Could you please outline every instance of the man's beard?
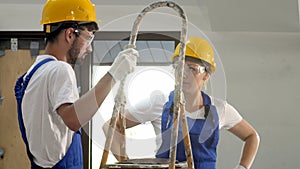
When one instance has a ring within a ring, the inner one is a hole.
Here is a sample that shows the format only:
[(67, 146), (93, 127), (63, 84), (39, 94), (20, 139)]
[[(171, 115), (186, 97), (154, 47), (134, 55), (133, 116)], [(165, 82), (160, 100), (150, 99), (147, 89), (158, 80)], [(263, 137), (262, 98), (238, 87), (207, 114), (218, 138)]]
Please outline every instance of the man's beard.
[(77, 43), (78, 45), (77, 41), (74, 41), (74, 42), (69, 50), (67, 54), (67, 62), (72, 65), (74, 66), (75, 64), (79, 64), (83, 63), (83, 60), (85, 59), (78, 58), (79, 55), (81, 50), (80, 47), (78, 47)]

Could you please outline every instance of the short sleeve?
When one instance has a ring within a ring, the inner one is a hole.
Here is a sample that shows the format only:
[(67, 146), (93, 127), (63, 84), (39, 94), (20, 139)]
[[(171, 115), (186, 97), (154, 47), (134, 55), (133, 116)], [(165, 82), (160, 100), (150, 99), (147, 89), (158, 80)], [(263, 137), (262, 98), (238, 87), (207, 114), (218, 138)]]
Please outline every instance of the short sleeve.
[(58, 62), (55, 66), (54, 70), (50, 77), (50, 85), (48, 88), (49, 98), (50, 96), (50, 101), (54, 111), (61, 105), (65, 103), (74, 103), (79, 97), (77, 86), (75, 73), (73, 69), (69, 64), (62, 62)]
[(242, 117), (236, 109), (231, 105), (226, 102), (225, 103), (224, 108), (224, 112), (222, 114), (220, 118), (220, 128), (224, 128), (228, 130), (229, 129), (236, 125), (237, 124), (243, 119)]

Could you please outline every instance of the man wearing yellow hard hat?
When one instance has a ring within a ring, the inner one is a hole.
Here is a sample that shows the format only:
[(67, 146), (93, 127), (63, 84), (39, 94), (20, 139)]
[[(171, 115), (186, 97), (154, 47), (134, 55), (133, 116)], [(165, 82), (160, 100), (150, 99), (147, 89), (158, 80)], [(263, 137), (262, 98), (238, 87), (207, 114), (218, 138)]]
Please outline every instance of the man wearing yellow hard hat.
[(37, 57), (35, 62), (25, 74), (17, 80), (15, 88), (16, 97), (18, 102), (18, 117), (23, 140), (25, 142), (32, 169), (46, 168), (61, 169), (83, 169), (81, 137), (81, 127), (89, 121), (97, 111), (114, 84), (121, 79), (127, 74), (132, 72), (135, 66), (138, 55), (137, 51), (133, 49), (127, 49), (119, 53), (110, 69), (99, 81), (93, 89), (80, 98), (77, 87), (75, 74), (73, 68), (74, 65), (84, 59), (88, 53), (92, 52), (92, 48), (91, 43), (94, 37), (94, 33), (98, 30), (95, 7), (89, 0), (48, 0), (44, 6), (42, 15), (41, 24), (43, 25), (46, 38), (46, 42), (45, 53)]
[[(214, 52), (210, 44), (204, 39), (197, 37), (191, 37), (187, 39), (183, 82), (182, 89), (184, 94), (185, 104), (185, 112), (187, 119), (195, 169), (216, 169), (216, 164), (217, 154), (216, 150), (219, 138), (219, 132), (222, 128), (226, 129), (245, 142), (242, 153), (241, 159), (238, 164), (237, 169), (249, 169), (256, 155), (259, 143), (259, 136), (253, 127), (244, 119), (241, 116), (235, 108), (225, 101), (209, 96), (201, 90), (204, 84), (216, 70), (216, 65), (214, 59)], [(161, 120), (162, 144), (156, 156), (159, 158), (169, 158), (170, 148), (171, 129), (173, 120), (173, 109), (174, 92), (170, 93), (169, 100), (164, 106)], [(186, 157), (183, 140), (183, 136), (181, 130), (181, 126), (179, 126), (179, 141), (177, 145), (177, 151), (176, 160), (181, 161), (186, 161)], [(171, 59), (175, 65), (179, 55), (180, 45), (178, 45)]]

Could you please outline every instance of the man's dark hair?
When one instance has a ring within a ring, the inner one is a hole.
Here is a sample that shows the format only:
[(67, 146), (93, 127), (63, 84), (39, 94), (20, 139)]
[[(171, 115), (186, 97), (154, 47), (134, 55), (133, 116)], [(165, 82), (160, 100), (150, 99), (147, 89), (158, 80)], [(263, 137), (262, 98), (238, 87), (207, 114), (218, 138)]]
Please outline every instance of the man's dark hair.
[(86, 29), (89, 31), (97, 31), (99, 28), (97, 24), (98, 23), (92, 22), (87, 22), (83, 23), (72, 21), (64, 21), (66, 22), (61, 22), (48, 24), (44, 25), (44, 29), (46, 40), (46, 44), (49, 42), (54, 42), (56, 38), (61, 31), (65, 29), (71, 28), (83, 30)]

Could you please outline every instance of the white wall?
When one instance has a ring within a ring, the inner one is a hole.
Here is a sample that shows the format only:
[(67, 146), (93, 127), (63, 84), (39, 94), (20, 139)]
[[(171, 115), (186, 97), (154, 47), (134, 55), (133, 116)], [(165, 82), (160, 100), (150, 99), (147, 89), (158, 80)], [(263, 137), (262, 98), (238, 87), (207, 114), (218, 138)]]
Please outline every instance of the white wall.
[(34, 4), (1, 4), (0, 2), (0, 31), (41, 31), (42, 29), (43, 28), (39, 25), (41, 17), (42, 5)]
[[(261, 145), (256, 159), (252, 168), (267, 169), (300, 168), (300, 164), (298, 161), (298, 155), (300, 151), (300, 138), (298, 134), (300, 126), (298, 120), (300, 116), (297, 105), (300, 103), (300, 91), (298, 87), (300, 84), (299, 74), (300, 70), (299, 66), (300, 60), (300, 33), (266, 33), (244, 32), (211, 32), (209, 20), (206, 16), (205, 11), (201, 14), (201, 9), (197, 7), (183, 7), (187, 13), (190, 22), (194, 24), (196, 28), (204, 30), (215, 46), (221, 58), (225, 70), (227, 83), (227, 100), (237, 108), (241, 113), (257, 130), (261, 137)], [(0, 31), (24, 31), (41, 30), (39, 23), (40, 19), (41, 5), (12, 4), (1, 4), (0, 9)], [(126, 31), (131, 30), (131, 26), (135, 17), (126, 15), (137, 13), (145, 6), (103, 6), (97, 8), (99, 18), (103, 20), (101, 24), (104, 30), (113, 30)], [(241, 142), (226, 132), (222, 132), (219, 148), (218, 166), (222, 169), (228, 168), (232, 168), (237, 164), (240, 153)], [(146, 18), (142, 26), (141, 30), (180, 30), (179, 21), (167, 20), (166, 21), (156, 16)], [(108, 23), (122, 17), (126, 19), (118, 22)], [(160, 10), (164, 12), (167, 10)]]
[[(41, 14), (43, 5), (39, 4), (0, 4), (0, 31), (38, 31), (42, 30), (42, 26), (40, 26)], [(103, 21), (99, 23), (100, 27), (104, 27), (104, 29), (107, 24), (111, 24), (123, 18), (123, 22), (118, 25), (112, 25), (108, 31), (130, 31), (132, 27), (133, 22), (138, 14), (145, 6), (124, 6), (96, 6), (97, 15), (97, 19)], [(159, 8), (151, 11), (158, 14), (147, 14), (143, 21), (140, 30), (148, 30), (152, 31), (157, 30), (181, 30), (181, 21), (177, 13), (173, 9), (169, 8)], [(202, 28), (202, 30), (206, 30), (210, 29), (208, 21), (206, 15), (206, 9), (200, 10), (200, 8), (196, 6), (189, 6), (184, 8), (187, 16), (198, 18), (193, 21), (193, 24), (196, 24)], [(170, 18), (177, 18), (174, 23), (174, 19), (167, 19)], [(160, 17), (165, 15), (166, 19)], [(165, 13), (163, 14), (159, 14), (157, 13)]]

